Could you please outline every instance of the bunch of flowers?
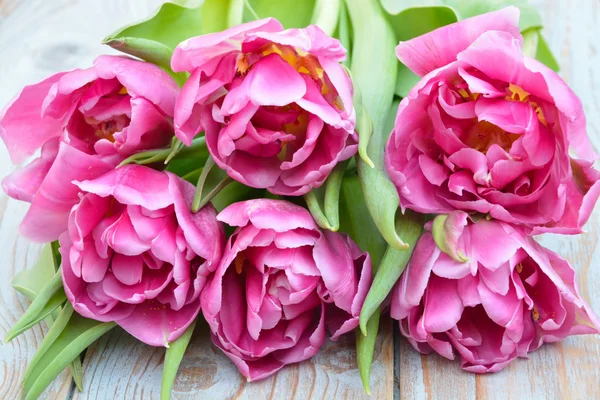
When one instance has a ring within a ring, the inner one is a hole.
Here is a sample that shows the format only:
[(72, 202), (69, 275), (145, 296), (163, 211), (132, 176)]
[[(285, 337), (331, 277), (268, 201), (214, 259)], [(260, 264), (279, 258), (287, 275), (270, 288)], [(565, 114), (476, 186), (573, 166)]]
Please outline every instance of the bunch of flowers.
[[(382, 310), (399, 321), (400, 331), (420, 353), (436, 352), (450, 360), (459, 355), (463, 369), (477, 373), (494, 372), (545, 344), (576, 334), (600, 332), (600, 323), (578, 292), (574, 270), (566, 260), (535, 242), (533, 235), (545, 232), (580, 234), (600, 194), (600, 173), (592, 167), (596, 157), (588, 140), (582, 103), (552, 68), (554, 59), (543, 53), (536, 61), (536, 44), (543, 40), (536, 29), (520, 33), (518, 8), (510, 7), (475, 16), (455, 6), (458, 21), (428, 32), (396, 33), (393, 26), (418, 15), (419, 9), (389, 9), (386, 2), (351, 0), (319, 4), (310, 21), (277, 21), (278, 8), (240, 9), (232, 2), (226, 15), (212, 15), (214, 8), (165, 4), (154, 18), (111, 35), (105, 43), (129, 55), (98, 57), (91, 68), (59, 73), (26, 88), (0, 113), (0, 134), (15, 164), (36, 157), (3, 179), (3, 188), (11, 197), (32, 203), (19, 231), (28, 238), (47, 245), (36, 268), (50, 268), (53, 278), (38, 289), (30, 307), (8, 334), (9, 340), (50, 316), (54, 322), (25, 374), (24, 394), (33, 399), (69, 364), (79, 385), (79, 354), (99, 337), (117, 325), (147, 345), (167, 347), (162, 396), (169, 397), (175, 374), (199, 318), (207, 320), (213, 343), (226, 354), (249, 381), (265, 378), (287, 365), (313, 357), (325, 341), (357, 329), (358, 364), (367, 392), (374, 342)], [(32, 287), (29, 274), (14, 278), (16, 289)], [(213, 18), (231, 25), (216, 28), (216, 24), (200, 24)]]

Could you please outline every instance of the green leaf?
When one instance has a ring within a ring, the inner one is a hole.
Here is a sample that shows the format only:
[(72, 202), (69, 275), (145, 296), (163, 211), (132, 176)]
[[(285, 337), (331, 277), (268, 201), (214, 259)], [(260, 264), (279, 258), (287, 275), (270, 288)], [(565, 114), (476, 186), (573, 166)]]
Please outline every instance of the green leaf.
[(316, 24), (326, 33), (331, 36), (332, 36), (337, 26), (340, 13), (341, 4), (344, 0), (316, 0), (313, 9), (311, 21), (311, 24)]
[(412, 255), (415, 245), (422, 234), (424, 221), (423, 215), (408, 211), (398, 218), (397, 229), (410, 246), (407, 250), (399, 250), (389, 247), (386, 252), (375, 276), (360, 313), (360, 328), (364, 335), (368, 335), (367, 326), (367, 322), (375, 313), (388, 295), (404, 270)]
[(558, 72), (560, 68), (558, 62), (554, 57), (548, 45), (540, 31), (538, 31), (539, 38), (538, 39), (538, 44), (537, 48), (536, 59), (544, 64), (548, 67), (557, 72)]
[[(280, 21), (285, 28), (304, 28), (311, 23), (313, 16), (313, 11), (315, 7), (316, 0), (247, 0), (248, 2), (259, 18), (273, 17)], [(250, 12), (246, 9), (244, 13), (244, 23), (255, 19)]]
[[(377, 270), (387, 246), (386, 242), (372, 219), (365, 202), (359, 177), (349, 172), (344, 179), (342, 185), (340, 204), (341, 223), (340, 230), (350, 236), (363, 251), (367, 251), (371, 258), (374, 275)], [(378, 308), (368, 322), (365, 337), (358, 329), (356, 333), (357, 361), (362, 382), (366, 392), (370, 394), (370, 374), (374, 351), (379, 325), (380, 310)]]
[(225, 171), (220, 169), (215, 163), (212, 157), (208, 157), (199, 177), (192, 205), (192, 212), (196, 212), (215, 197), (218, 193), (232, 181)]
[(32, 300), (36, 297), (41, 290), (52, 278), (55, 274), (53, 251), (51, 245), (48, 244), (43, 247), (37, 262), (31, 269), (22, 271), (14, 277), (11, 283), (12, 287), (19, 292)]
[(265, 197), (264, 191), (247, 186), (235, 181), (233, 181), (224, 188), (213, 198), (211, 202), (213, 205), (219, 212), (231, 204), (242, 201), (254, 198), (260, 198)]
[(403, 64), (399, 62), (398, 71), (398, 76), (395, 90), (395, 94), (400, 97), (406, 97), (409, 93), (412, 88), (418, 83), (421, 78), (417, 75), (413, 73), (410, 69)]
[[(519, 24), (520, 30), (524, 33), (529, 30), (539, 31), (542, 25), (542, 21), (537, 9), (525, 0), (397, 0), (381, 0), (382, 5), (390, 15), (390, 20), (398, 41), (406, 41), (446, 25), (481, 14), (501, 9), (513, 5), (520, 9), (520, 19)], [(401, 97), (406, 97), (411, 89), (418, 81), (419, 77), (413, 73), (405, 65), (400, 64), (395, 94)], [(540, 36), (537, 56), (539, 60), (554, 70), (558, 70), (558, 66), (542, 37)]]
[(522, 51), (525, 56), (531, 57), (535, 57), (537, 53), (538, 44), (540, 36), (537, 29), (532, 29), (522, 33), (523, 38), (523, 42)]
[(183, 41), (189, 38), (226, 29), (231, 22), (236, 22), (235, 10), (239, 9), (240, 0), (207, 0), (203, 1), (184, 1), (177, 4), (168, 2), (163, 4), (155, 15), (143, 21), (122, 28), (105, 38), (103, 43), (123, 52), (153, 63), (159, 66), (171, 74), (180, 85), (188, 78), (186, 73), (174, 73), (170, 67), (171, 56), (176, 46)]
[[(58, 241), (44, 246), (36, 263), (33, 268), (21, 272), (12, 280), (12, 287), (32, 301), (33, 301), (43, 287), (45, 283), (52, 279), (61, 262), (58, 250)], [(80, 358), (76, 358), (70, 365), (71, 374), (76, 385), (79, 390), (83, 390), (82, 381), (82, 367)], [(52, 329), (53, 324), (60, 314), (56, 308), (51, 314), (46, 317), (46, 324)], [(36, 356), (37, 352), (28, 364), (28, 371), (37, 361)], [(28, 373), (22, 378), (25, 380)]]
[[(371, 119), (374, 129), (368, 148), (369, 158), (373, 161), (375, 168), (372, 168), (362, 160), (358, 160), (358, 169), (367, 206), (379, 230), (390, 245), (398, 249), (405, 248), (406, 244), (401, 239), (395, 230), (395, 214), (399, 204), (399, 200), (396, 189), (386, 173), (384, 159), (384, 147), (390, 132), (385, 125), (386, 119), (394, 94), (398, 63), (394, 53), (396, 41), (393, 31), (379, 5), (375, 2), (365, 2), (358, 0), (346, 0), (354, 32), (354, 39), (351, 66), (354, 83), (361, 91), (363, 104)], [(376, 36), (378, 40), (371, 40)]]
[(71, 304), (67, 302), (59, 314), (57, 314), (54, 322), (44, 337), (32, 359), (30, 361), (23, 377), (23, 382), (24, 388), (29, 388), (31, 383), (30, 375), (39, 367), (38, 364), (40, 360), (51, 346), (63, 330), (69, 321), (74, 311)]
[(411, 39), (429, 32), (443, 26), (457, 22), (457, 16), (453, 8), (444, 6), (426, 7), (419, 7), (408, 8), (396, 15), (390, 16), (390, 21), (398, 41), (403, 41)]
[(338, 31), (336, 36), (338, 37), (342, 45), (347, 51), (347, 59), (342, 63), (346, 66), (348, 65), (351, 58), (352, 36), (352, 29), (347, 10), (344, 0), (343, 2), (342, 0), (340, 8), (340, 15), (338, 25)]
[(356, 330), (357, 362), (362, 383), (366, 393), (369, 395), (371, 394), (370, 387), (370, 374), (372, 366), (375, 345), (378, 333), (381, 311), (379, 307), (369, 320), (366, 329), (367, 334), (363, 334), (360, 330)]
[(19, 320), (7, 335), (6, 340), (8, 342), (31, 328), (47, 318), (66, 301), (66, 296), (63, 289), (61, 289), (51, 296), (43, 307), (35, 316), (31, 316), (26, 322), (22, 322)]
[[(24, 396), (26, 400), (38, 398), (46, 388), (62, 371), (70, 363), (85, 349), (100, 337), (111, 329), (117, 325), (113, 322), (108, 322), (104, 323), (82, 317), (73, 312), (63, 329), (49, 345), (44, 346), (45, 351), (31, 371), (27, 379), (24, 383)], [(63, 312), (67, 312), (67, 306)]]
[[(333, 231), (339, 230), (340, 224), (339, 208), (341, 187), (345, 172), (350, 160), (346, 160), (337, 164), (333, 171), (331, 172), (324, 185), (320, 188), (315, 188), (308, 192), (304, 197), (306, 204), (314, 219), (321, 228)], [(323, 208), (320, 203), (324, 204)]]
[[(19, 334), (23, 332), (49, 315), (52, 310), (56, 308), (59, 304), (57, 304), (58, 299), (54, 296), (62, 289), (62, 274), (60, 268), (59, 271), (49, 280), (46, 283), (41, 289), (26, 311), (7, 334), (5, 341), (8, 342), (15, 338)], [(54, 308), (49, 310), (49, 306)]]
[(170, 343), (166, 351), (163, 366), (163, 370), (161, 388), (161, 393), (160, 400), (170, 400), (172, 389), (176, 376), (178, 370), (193, 333), (197, 322), (195, 320), (176, 341)]
[(314, 188), (303, 196), (306, 203), (306, 205), (317, 225), (323, 229), (331, 230), (331, 226), (323, 210), (321, 203), (325, 202), (324, 201), (324, 194), (322, 188)]
[(519, 25), (521, 32), (533, 28), (542, 28), (542, 21), (538, 11), (535, 7), (529, 4), (527, 0), (487, 0), (483, 1), (479, 0), (440, 0), (441, 3), (453, 8), (460, 20), (486, 13), (499, 10), (509, 6), (517, 6), (520, 10), (520, 16)]
[[(198, 136), (194, 138), (190, 147), (183, 147), (174, 158), (169, 161), (167, 165), (166, 170), (182, 177), (191, 173), (191, 172), (201, 170), (209, 156), (209, 153), (203, 136)], [(191, 182), (195, 184), (198, 179), (197, 175)]]
[[(390, 15), (397, 16), (403, 13), (414, 13), (413, 17), (419, 17), (423, 18), (422, 20), (416, 19), (403, 19), (402, 21), (410, 24), (418, 30), (419, 22), (430, 26), (435, 24), (434, 20), (439, 16), (442, 9), (446, 9), (445, 13), (453, 12), (455, 20), (461, 20), (482, 14), (502, 9), (509, 6), (517, 6), (520, 10), (520, 19), (519, 26), (522, 31), (542, 26), (542, 20), (536, 8), (529, 4), (527, 0), (380, 0), (383, 6)], [(430, 21), (426, 13), (421, 14), (419, 10), (426, 8), (430, 9), (429, 17), (434, 19)], [(400, 40), (408, 40), (433, 29), (429, 29), (414, 36), (410, 36)], [(432, 28), (434, 29), (440, 26), (446, 25), (448, 23)]]

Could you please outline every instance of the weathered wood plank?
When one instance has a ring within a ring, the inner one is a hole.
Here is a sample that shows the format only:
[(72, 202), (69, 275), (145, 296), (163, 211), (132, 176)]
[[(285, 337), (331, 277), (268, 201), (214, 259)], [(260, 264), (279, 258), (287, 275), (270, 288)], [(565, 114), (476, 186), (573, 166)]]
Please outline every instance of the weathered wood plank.
[[(16, 234), (18, 225), (24, 214), (26, 209), (25, 205), (8, 198), (5, 194), (0, 193), (0, 251), (2, 263), (2, 279), (0, 279), (0, 339), (3, 339), (6, 333), (23, 313), (29, 304), (27, 299), (13, 290), (10, 284), (12, 277), (24, 269), (32, 267), (36, 261), (40, 250), (40, 246), (31, 244)], [(29, 361), (43, 338), (43, 333), (47, 331), (45, 324), (41, 324), (24, 333), (9, 343), (0, 345), (0, 399), (18, 399), (21, 393), (21, 382)], [(63, 372), (45, 392), (43, 398), (54, 399), (61, 399), (68, 395), (71, 387), (71, 378), (69, 373)], [(0, 149), (0, 171), (7, 171), (8, 156), (5, 149)]]
[[(278, 374), (259, 382), (247, 383), (227, 357), (211, 344), (207, 326), (203, 325), (197, 329), (187, 351), (174, 386), (173, 399), (180, 399), (361, 399), (366, 398), (356, 366), (353, 334), (341, 337), (337, 343), (329, 341), (318, 355), (309, 361), (289, 366), (281, 370)], [(153, 399), (159, 397), (164, 349), (149, 347), (141, 344), (121, 330), (117, 330), (110, 335), (102, 339), (88, 351), (84, 368), (85, 393), (75, 393), (74, 400), (127, 399)], [(376, 349), (376, 361), (373, 367), (373, 399), (391, 399), (393, 382), (392, 361), (392, 338), (390, 321), (383, 325), (384, 334), (378, 341)]]

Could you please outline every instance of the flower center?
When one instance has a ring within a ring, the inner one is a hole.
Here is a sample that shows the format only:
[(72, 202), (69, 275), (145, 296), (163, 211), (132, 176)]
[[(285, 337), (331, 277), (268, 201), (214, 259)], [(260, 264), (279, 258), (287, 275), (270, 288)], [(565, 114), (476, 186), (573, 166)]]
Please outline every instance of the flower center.
[(321, 88), (321, 92), (325, 99), (339, 110), (343, 110), (343, 104), (337, 92), (331, 83), (327, 80), (322, 67), (316, 57), (301, 50), (290, 46), (280, 45), (271, 43), (264, 46), (256, 53), (246, 53), (238, 57), (236, 68), (239, 74), (244, 75), (250, 70), (253, 64), (261, 58), (273, 54), (277, 54), (298, 72), (302, 74), (309, 75)]
[(509, 151), (512, 145), (520, 136), (519, 134), (512, 134), (505, 131), (493, 124), (487, 121), (478, 121), (471, 128), (467, 137), (467, 145), (476, 150), (484, 154), (486, 154), (489, 149), (493, 144), (497, 144), (505, 150)]
[(113, 143), (115, 142), (114, 134), (123, 130), (129, 123), (129, 118), (125, 115), (117, 115), (110, 120), (104, 121), (99, 121), (92, 117), (85, 117), (85, 121), (95, 130), (94, 135), (99, 139), (105, 139)]

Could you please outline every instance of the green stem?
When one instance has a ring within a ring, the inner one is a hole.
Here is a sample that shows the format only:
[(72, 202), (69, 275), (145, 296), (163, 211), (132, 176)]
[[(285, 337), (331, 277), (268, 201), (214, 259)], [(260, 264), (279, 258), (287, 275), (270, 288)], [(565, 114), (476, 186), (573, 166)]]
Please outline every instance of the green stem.
[(254, 20), (258, 20), (261, 19), (256, 12), (250, 3), (250, 1), (249, 0), (245, 0), (245, 6), (248, 10), (254, 19)]
[(326, 182), (324, 206), (325, 214), (326, 217), (330, 226), (330, 230), (335, 232), (339, 230), (340, 225), (339, 208), (341, 185), (348, 165), (350, 160), (348, 160), (338, 163), (328, 178)]
[(201, 202), (203, 189), (207, 178), (212, 168), (216, 165), (213, 159), (209, 156), (203, 168), (199, 177), (194, 196), (192, 204), (192, 211), (195, 212), (201, 208), (200, 205)]
[(331, 230), (332, 228), (319, 203), (319, 200), (316, 191), (318, 189), (313, 189), (305, 194), (304, 197), (307, 206), (312, 216), (315, 221), (320, 227), (324, 229)]
[(195, 320), (178, 339), (170, 344), (166, 351), (163, 366), (163, 370), (161, 386), (161, 391), (160, 400), (169, 400), (171, 397), (172, 390), (177, 373), (186, 350), (192, 337), (196, 324)]
[(227, 176), (214, 187), (206, 196), (202, 198), (197, 207), (198, 208), (192, 208), (192, 212), (196, 212), (203, 208), (207, 204), (222, 190), (226, 187), (234, 180), (228, 176)]
[(373, 281), (360, 313), (360, 328), (363, 334), (367, 336), (368, 328), (368, 321), (375, 313), (388, 295), (404, 270), (412, 255), (415, 245), (422, 234), (424, 219), (422, 215), (410, 212), (407, 212), (405, 215), (401, 216), (397, 224), (397, 230), (402, 233), (403, 237), (410, 246), (407, 250), (397, 250), (388, 246), (381, 263), (376, 273)]

